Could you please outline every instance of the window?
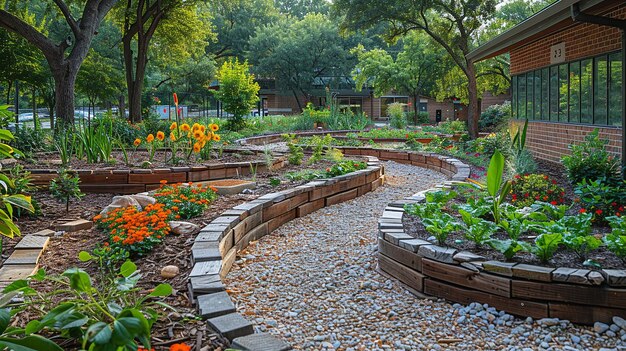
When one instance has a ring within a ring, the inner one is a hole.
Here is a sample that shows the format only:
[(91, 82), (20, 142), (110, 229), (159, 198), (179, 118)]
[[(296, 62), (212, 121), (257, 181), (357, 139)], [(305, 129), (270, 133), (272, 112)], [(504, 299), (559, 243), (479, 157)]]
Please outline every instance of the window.
[(512, 117), (517, 120), (518, 116), (517, 110), (518, 102), (517, 104), (518, 98), (518, 90), (517, 88), (518, 80), (517, 76), (513, 76), (511, 86), (512, 84)]
[(343, 113), (347, 113), (350, 112), (356, 114), (361, 113), (363, 104), (363, 97), (349, 97), (343, 96), (337, 98), (339, 110)]
[(617, 126), (621, 125), (622, 103), (621, 89), (622, 83), (622, 62), (621, 53), (614, 53), (609, 56), (610, 68), (609, 66), (610, 73), (610, 77), (608, 99), (608, 124), (611, 125)]
[(515, 118), (522, 119), (527, 118), (562, 122), (617, 126), (621, 126), (622, 116), (622, 71), (626, 68), (622, 67), (622, 52), (614, 52), (598, 56), (556, 65), (514, 76), (512, 80), (513, 88), (513, 113)]
[(549, 83), (550, 75), (550, 71), (547, 67), (541, 70), (541, 110), (540, 119), (549, 120), (550, 118), (550, 92), (547, 88), (551, 85)]
[(550, 85), (550, 95), (549, 99), (550, 105), (550, 115), (549, 120), (554, 121), (558, 121), (558, 107), (559, 87), (558, 80), (559, 82), (558, 75), (558, 66), (551, 66), (550, 69), (550, 79), (549, 83)]
[(581, 102), (580, 109), (580, 122), (585, 123), (593, 123), (593, 98), (592, 83), (593, 59), (588, 59), (581, 62), (580, 81), (581, 81), (580, 88), (580, 98)]
[(602, 56), (595, 59), (594, 66), (594, 124), (607, 124), (607, 98), (608, 76), (607, 56)]
[(569, 122), (576, 123), (580, 123), (580, 61), (570, 63), (569, 69)]
[(518, 105), (518, 114), (520, 119), (524, 119), (527, 118), (526, 109), (526, 92), (527, 88), (526, 83), (526, 76), (525, 74), (518, 76), (518, 94), (519, 98)]

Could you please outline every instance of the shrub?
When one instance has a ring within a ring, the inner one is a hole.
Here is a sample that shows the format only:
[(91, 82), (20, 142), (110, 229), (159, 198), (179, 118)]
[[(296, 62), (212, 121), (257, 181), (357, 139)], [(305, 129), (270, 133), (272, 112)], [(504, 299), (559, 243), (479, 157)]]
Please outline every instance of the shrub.
[(79, 187), (80, 180), (78, 175), (71, 173), (64, 169), (60, 171), (59, 176), (50, 182), (50, 192), (52, 196), (60, 202), (64, 202), (66, 206), (66, 212), (69, 212), (69, 204), (72, 199), (79, 200), (84, 196)]
[(227, 129), (237, 131), (243, 129), (245, 123), (243, 116), (247, 115), (259, 100), (258, 94), (260, 87), (255, 81), (253, 76), (249, 71), (249, 66), (247, 61), (241, 63), (237, 59), (224, 62), (217, 75), (217, 78), (220, 83), (220, 89), (212, 91), (216, 98), (223, 103), (225, 111), (233, 115), (228, 124)]
[(466, 131), (467, 131), (466, 122), (464, 121), (459, 120), (455, 120), (451, 121), (447, 120), (443, 122), (442, 122), (438, 125), (436, 129), (437, 129), (442, 133), (447, 134), (451, 134), (462, 133)]
[(602, 180), (590, 181), (584, 179), (575, 186), (575, 194), (580, 198), (581, 212), (587, 212), (592, 214), (594, 221), (602, 221), (611, 216), (622, 215), (626, 204), (626, 183), (622, 182), (621, 185), (615, 185)]
[[(113, 138), (121, 141), (127, 145), (131, 145), (136, 138), (142, 137), (143, 131), (140, 124), (132, 124), (126, 119), (117, 118), (112, 116), (109, 111), (100, 118), (96, 119), (92, 122), (92, 126), (96, 128), (101, 125), (106, 125), (111, 131)], [(148, 118), (149, 124), (165, 124), (165, 121), (161, 121), (155, 118)], [(157, 125), (154, 130), (150, 133), (155, 133), (159, 130)]]
[(10, 143), (13, 147), (28, 155), (35, 152), (46, 151), (50, 151), (52, 148), (52, 137), (50, 133), (41, 129), (34, 129), (26, 126), (22, 126), (15, 131), (14, 139)]
[(572, 183), (576, 184), (585, 179), (592, 181), (599, 180), (604, 180), (610, 183), (616, 183), (620, 181), (620, 169), (619, 160), (611, 155), (605, 148), (608, 143), (608, 140), (599, 139), (599, 129), (595, 129), (585, 137), (585, 141), (577, 145), (570, 145), (571, 155), (562, 157), (562, 162), (566, 169), (567, 175)]
[(506, 127), (511, 116), (511, 104), (508, 100), (501, 105), (495, 105), (489, 106), (486, 110), (482, 112), (479, 121), (479, 128), (482, 130), (486, 130), (493, 131), (502, 129)]
[(532, 155), (526, 148), (512, 155), (511, 160), (509, 166), (511, 169), (513, 174), (529, 174), (534, 173), (537, 169), (537, 165)]
[(532, 205), (536, 201), (548, 202), (554, 205), (562, 204), (564, 201), (564, 189), (557, 185), (556, 181), (552, 179), (547, 175), (543, 174), (533, 174), (521, 175), (517, 174), (514, 178), (512, 182), (511, 200), (514, 205), (521, 208)]
[(390, 118), (390, 125), (392, 128), (403, 129), (406, 127), (407, 123), (405, 116), (404, 109), (404, 104), (400, 103), (393, 103), (388, 106), (387, 111)]
[(606, 218), (612, 228), (612, 232), (604, 237), (604, 241), (606, 245), (606, 247), (625, 263), (626, 263), (626, 220), (622, 217), (613, 216)]

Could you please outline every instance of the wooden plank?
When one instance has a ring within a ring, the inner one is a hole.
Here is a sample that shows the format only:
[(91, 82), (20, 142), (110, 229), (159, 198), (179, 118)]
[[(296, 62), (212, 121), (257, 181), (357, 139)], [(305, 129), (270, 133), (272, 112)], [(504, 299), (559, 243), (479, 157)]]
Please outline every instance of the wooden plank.
[(521, 298), (540, 299), (550, 301), (572, 303), (586, 305), (595, 305), (609, 307), (626, 308), (626, 289), (615, 289), (602, 287), (552, 283), (541, 283), (526, 281), (512, 280), (512, 296)]
[(422, 259), (417, 254), (407, 250), (383, 240), (378, 240), (378, 251), (384, 255), (404, 265), (417, 271), (422, 271)]
[(167, 180), (168, 183), (181, 183), (187, 181), (187, 172), (171, 172), (173, 173), (142, 174), (132, 173), (128, 175), (128, 182), (131, 184), (135, 183), (144, 184), (155, 184), (160, 183), (161, 180)]
[(439, 262), (424, 258), (422, 261), (422, 272), (425, 276), (432, 277), (450, 283), (504, 297), (511, 297), (510, 284), (511, 280), (506, 278), (490, 274), (484, 272), (480, 273), (458, 266)]
[(423, 291), (424, 276), (420, 273), (405, 266), (381, 254), (378, 254), (378, 264), (380, 269), (389, 274), (411, 288), (421, 292)]
[(532, 280), (551, 282), (551, 274), (554, 270), (554, 268), (550, 268), (532, 265), (524, 264), (517, 264), (512, 268), (513, 276), (514, 277), (522, 278)]
[(267, 222), (268, 226), (268, 229), (269, 233), (270, 233), (285, 223), (286, 223), (296, 218), (296, 209), (293, 209), (277, 217), (272, 219)]
[(468, 304), (475, 302), (486, 303), (499, 310), (503, 310), (509, 313), (521, 316), (529, 316), (535, 318), (544, 318), (548, 317), (548, 305), (544, 303), (540, 303), (526, 300), (508, 298), (473, 290), (465, 289), (444, 283), (431, 279), (425, 279), (424, 284), (424, 293), (464, 304)]
[(615, 315), (626, 319), (626, 309), (611, 308), (595, 306), (590, 306), (571, 304), (553, 303), (549, 303), (549, 311), (550, 317), (569, 320), (574, 323), (592, 325), (597, 321), (609, 324), (613, 323), (611, 318)]

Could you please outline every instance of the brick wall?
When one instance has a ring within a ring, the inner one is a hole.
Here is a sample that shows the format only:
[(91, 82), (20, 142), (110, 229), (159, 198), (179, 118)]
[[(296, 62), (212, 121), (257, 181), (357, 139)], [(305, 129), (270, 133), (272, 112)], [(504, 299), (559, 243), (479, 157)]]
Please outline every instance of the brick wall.
[[(523, 46), (515, 48), (510, 51), (511, 64), (510, 71), (513, 75), (550, 65), (550, 47), (561, 42), (565, 43), (565, 62), (618, 50), (621, 48), (621, 35), (619, 29), (611, 27), (584, 23), (575, 23), (570, 18), (565, 21), (566, 28)], [(602, 13), (602, 15), (615, 18), (626, 19), (626, 2), (607, 12)]]
[(501, 105), (503, 102), (512, 100), (511, 95), (510, 93), (504, 94), (495, 95), (495, 96), (488, 92), (485, 92), (481, 100), (481, 111), (485, 111), (488, 107), (495, 105)]
[[(607, 150), (619, 157), (621, 156), (622, 145), (621, 144), (621, 128), (614, 128), (589, 126), (537, 121), (529, 121), (526, 145), (536, 158), (554, 162), (560, 162), (561, 157), (569, 153), (568, 145), (578, 143), (584, 140), (584, 137), (595, 128), (599, 129), (601, 138), (609, 141)], [(511, 123), (521, 126), (523, 122), (518, 120)]]

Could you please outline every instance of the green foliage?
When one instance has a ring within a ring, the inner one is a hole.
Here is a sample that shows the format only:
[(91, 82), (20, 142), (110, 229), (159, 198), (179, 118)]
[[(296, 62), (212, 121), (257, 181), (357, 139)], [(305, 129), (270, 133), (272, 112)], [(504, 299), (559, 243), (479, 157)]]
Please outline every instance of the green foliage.
[(107, 112), (99, 118), (92, 121), (92, 126), (96, 129), (102, 125), (110, 129), (111, 135), (114, 139), (122, 141), (126, 145), (132, 145), (136, 138), (144, 138), (146, 135), (151, 133), (156, 134), (157, 131), (166, 129), (170, 125), (166, 125), (167, 121), (161, 122), (163, 123), (158, 122), (158, 125), (152, 126), (156, 121), (150, 118), (146, 119), (140, 124), (131, 124), (127, 119), (123, 119), (112, 116), (111, 114)]
[(334, 139), (330, 134), (326, 134), (323, 138), (316, 135), (312, 137), (309, 141), (309, 145), (311, 146), (312, 150), (312, 154), (308, 161), (309, 164), (313, 164), (319, 162), (323, 157), (323, 153), (326, 147), (333, 145)]
[(58, 176), (50, 182), (50, 193), (57, 201), (66, 203), (66, 212), (69, 212), (69, 204), (72, 199), (79, 201), (85, 194), (81, 192), (79, 187), (80, 179), (77, 174), (71, 173), (65, 169), (61, 169)]
[(483, 219), (472, 216), (472, 214), (468, 212), (463, 210), (459, 210), (462, 219), (465, 224), (464, 235), (467, 239), (472, 241), (478, 245), (483, 245), (487, 243), (491, 240), (491, 236), (496, 232), (497, 226), (493, 222), (487, 221)]
[[(24, 166), (17, 164), (10, 170), (10, 178), (12, 182), (12, 187), (8, 187), (7, 192), (8, 195), (18, 195), (20, 194), (29, 196), (38, 189), (32, 182), (31, 172), (24, 170)], [(26, 210), (20, 207), (16, 207), (14, 213), (15, 216), (20, 217), (26, 213), (37, 216), (41, 214), (41, 210), (38, 203), (35, 199), (31, 198), (30, 201), (34, 211)]]
[(439, 215), (428, 218), (422, 218), (422, 222), (424, 225), (426, 230), (433, 235), (436, 239), (439, 245), (446, 245), (446, 240), (449, 234), (460, 229), (460, 224), (450, 215), (446, 213), (439, 213)]
[(568, 248), (575, 252), (582, 260), (586, 259), (589, 252), (598, 248), (602, 242), (602, 241), (591, 234), (591, 221), (592, 215), (588, 213), (584, 213), (573, 216), (565, 216), (554, 224), (557, 224), (550, 227), (553, 233), (561, 233), (563, 237), (563, 244)]
[(336, 148), (327, 148), (325, 152), (324, 153), (324, 157), (325, 159), (335, 163), (340, 162), (343, 160), (344, 156), (342, 151)]
[(153, 194), (158, 203), (165, 204), (166, 208), (173, 209), (174, 214), (179, 216), (183, 219), (190, 219), (200, 216), (208, 207), (210, 202), (214, 201), (218, 197), (216, 192), (207, 186), (197, 185), (163, 185)]
[(404, 129), (407, 125), (406, 118), (404, 112), (404, 108), (405, 104), (399, 103), (391, 103), (387, 108), (387, 112), (389, 116), (390, 120), (390, 127), (398, 129)]
[(503, 182), (502, 179), (504, 171), (505, 161), (504, 157), (497, 149), (491, 159), (487, 173), (487, 178), (486, 187), (488, 194), (493, 198), (493, 203), (491, 212), (495, 223), (499, 225), (500, 219), (500, 207), (508, 195), (511, 190), (511, 182), (507, 180)]
[(532, 246), (530, 251), (540, 259), (544, 263), (550, 260), (553, 256), (556, 251), (562, 243), (563, 237), (561, 233), (553, 233), (548, 230), (549, 227), (546, 227), (546, 232), (538, 236), (535, 241), (534, 246)]
[(269, 181), (270, 186), (275, 187), (279, 186), (281, 184), (281, 180), (278, 178), (270, 178)]
[(615, 216), (607, 217), (607, 220), (612, 229), (611, 233), (604, 237), (604, 242), (607, 248), (623, 261), (626, 263), (626, 220), (622, 217)]
[(526, 243), (520, 241), (512, 240), (513, 239), (499, 240), (493, 239), (489, 241), (489, 245), (494, 249), (502, 253), (508, 261), (511, 259), (519, 252), (531, 251), (531, 246)]
[(620, 183), (620, 170), (619, 159), (610, 154), (606, 149), (609, 140), (599, 138), (599, 130), (595, 129), (585, 137), (585, 141), (577, 145), (570, 145), (571, 155), (562, 157), (562, 162), (566, 169), (567, 175), (570, 180), (573, 184), (578, 184), (584, 179), (591, 181), (601, 180), (610, 183)]
[(517, 174), (511, 182), (511, 200), (514, 205), (521, 208), (532, 205), (536, 201), (541, 201), (550, 203), (554, 205), (562, 204), (564, 201), (564, 190), (562, 187), (558, 186), (555, 180), (549, 178), (549, 176), (544, 174), (528, 174), (524, 176)]
[(353, 172), (358, 170), (362, 170), (367, 168), (367, 163), (364, 162), (347, 160), (342, 162), (337, 163), (330, 167), (326, 169), (326, 177), (334, 177), (342, 175)]
[(584, 179), (575, 186), (575, 194), (579, 197), (582, 210), (592, 214), (594, 221), (602, 221), (607, 217), (623, 214), (626, 203), (626, 182), (608, 182), (601, 180), (593, 181)]
[(495, 131), (505, 129), (511, 116), (511, 103), (507, 101), (500, 105), (491, 105), (484, 111), (481, 114), (479, 122), (479, 126), (482, 131)]
[(429, 128), (423, 129), (426, 131), (432, 130), (433, 131), (437, 131), (444, 134), (452, 134), (463, 133), (467, 131), (466, 122), (458, 120), (447, 120), (442, 122), (436, 127)]
[(35, 152), (46, 151), (50, 151), (53, 143), (51, 139), (51, 135), (45, 130), (38, 128), (34, 129), (26, 126), (20, 126), (15, 132), (15, 138), (11, 143), (12, 146), (26, 154), (31, 154)]
[(8, 127), (8, 124), (14, 121), (14, 113), (7, 109), (11, 106), (9, 105), (0, 105), (0, 128), (4, 129)]
[[(142, 276), (132, 262), (126, 261), (115, 274), (105, 274), (101, 281), (96, 281), (84, 270), (77, 268), (69, 268), (59, 276), (49, 276), (42, 269), (32, 278), (39, 281), (47, 281), (62, 287), (49, 293), (41, 294), (29, 286), (29, 281), (19, 280), (6, 287), (4, 293), (13, 291), (23, 293), (27, 305), (37, 306), (36, 310), (45, 312), (43, 318), (31, 320), (24, 329), (16, 329), (16, 333), (27, 335), (44, 331), (56, 334), (62, 338), (76, 340), (83, 350), (102, 351), (111, 350), (126, 351), (137, 350), (139, 344), (150, 349), (151, 328), (160, 316), (158, 310), (169, 307), (159, 300), (172, 294), (172, 287), (168, 284), (159, 284), (149, 293), (136, 285)], [(82, 251), (79, 256), (82, 261), (95, 259), (89, 254)], [(61, 350), (47, 343), (47, 348), (38, 348), (35, 350)]]
[(408, 205), (405, 205), (404, 209), (407, 214), (415, 216), (422, 218), (431, 218), (436, 217), (442, 214), (441, 207), (440, 203), (431, 203), (428, 202), (424, 203)]
[(528, 174), (536, 172), (537, 168), (537, 165), (532, 155), (528, 149), (524, 149), (520, 152), (512, 155), (512, 159), (509, 166), (514, 174)]
[(451, 200), (455, 198), (458, 194), (457, 192), (450, 190), (438, 190), (436, 191), (429, 191), (425, 193), (425, 199), (427, 203), (434, 203), (439, 205), (444, 206)]
[(289, 150), (288, 162), (292, 165), (301, 165), (304, 155), (302, 147), (297, 144), (296, 145), (295, 134), (282, 134), (282, 138), (287, 141), (287, 145)]
[(84, 156), (88, 163), (105, 163), (110, 161), (115, 141), (112, 130), (112, 120), (109, 120), (108, 123), (100, 123), (97, 125), (87, 126), (75, 129), (73, 139), (73, 146), (75, 149), (75, 155), (80, 159)]
[(240, 63), (238, 59), (224, 62), (218, 73), (217, 78), (220, 83), (220, 89), (212, 91), (217, 99), (219, 99), (223, 104), (225, 111), (234, 115), (229, 121), (227, 128), (233, 130), (237, 131), (242, 129), (245, 123), (243, 117), (248, 114), (259, 100), (258, 94), (260, 87), (254, 80), (254, 76), (249, 73), (249, 66), (247, 61)]

